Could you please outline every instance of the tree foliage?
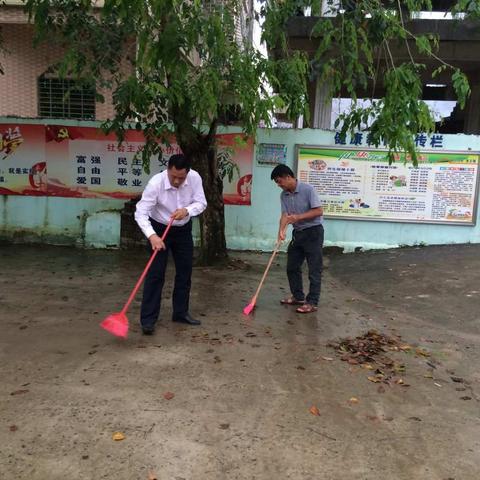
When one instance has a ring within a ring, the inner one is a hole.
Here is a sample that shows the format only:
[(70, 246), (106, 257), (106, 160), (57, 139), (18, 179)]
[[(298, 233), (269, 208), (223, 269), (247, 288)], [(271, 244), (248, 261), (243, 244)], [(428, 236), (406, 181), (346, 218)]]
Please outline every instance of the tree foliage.
[[(74, 76), (101, 87), (113, 88), (116, 117), (107, 125), (122, 136), (124, 129), (134, 126), (145, 131), (148, 140), (168, 140), (171, 133), (181, 134), (185, 131), (200, 134), (215, 132), (218, 122), (233, 105), (240, 105), (238, 112), (239, 120), (246, 134), (254, 135), (260, 121), (270, 124), (272, 111), (279, 107), (287, 107), (293, 117), (303, 113), (305, 106), (306, 65), (297, 60), (302, 54), (294, 54), (289, 59), (267, 60), (249, 43), (241, 44), (236, 36), (236, 20), (243, 2), (235, 0), (217, 1), (146, 0), (105, 0), (103, 8), (95, 8), (90, 0), (27, 0), (27, 7), (37, 27), (37, 40), (48, 39), (61, 42), (65, 49), (65, 56), (55, 67), (61, 74)], [(269, 82), (280, 87), (279, 94), (272, 97), (266, 87)], [(151, 153), (158, 153), (158, 143), (152, 141), (145, 153), (147, 159)]]
[[(416, 59), (423, 57), (438, 64), (431, 77), (449, 72), (459, 105), (463, 108), (470, 93), (468, 78), (458, 68), (443, 61), (438, 51), (439, 39), (435, 34), (415, 35), (409, 30), (409, 20), (415, 12), (432, 10), (431, 0), (392, 0), (388, 1), (370, 0), (347, 0), (342, 2), (333, 2), (327, 17), (319, 19), (311, 33), (312, 39), (318, 41), (318, 46), (310, 62), (309, 76), (327, 85), (331, 96), (339, 96), (346, 93), (354, 101), (351, 111), (340, 116), (338, 123), (343, 134), (368, 127), (371, 141), (377, 147), (383, 143), (389, 145), (391, 161), (400, 152), (407, 152), (416, 163), (417, 158), (414, 139), (415, 134), (422, 132), (431, 133), (435, 127), (434, 117), (422, 99), (423, 82), (427, 65)], [(286, 0), (263, 2), (263, 13), (266, 17), (264, 36), (270, 47), (284, 57), (290, 55), (286, 28), (291, 18), (300, 11), (310, 7), (314, 13), (320, 10), (320, 2), (316, 0)], [(452, 15), (460, 21), (470, 18), (478, 18), (480, 13), (480, 1), (457, 0), (451, 8)], [(365, 108), (358, 103), (359, 91), (364, 97), (373, 99), (371, 105)], [(408, 60), (399, 59), (397, 53), (403, 47)], [(380, 95), (376, 94), (379, 86), (384, 88)]]
[[(442, 61), (438, 53), (438, 38), (432, 34), (416, 36), (408, 30), (411, 12), (432, 9), (430, 0), (347, 0), (335, 2), (330, 17), (321, 18), (311, 33), (318, 46), (313, 58), (290, 48), (286, 28), (291, 18), (308, 7), (314, 14), (321, 11), (321, 0), (263, 0), (257, 18), (263, 23), (262, 38), (275, 55), (265, 59), (249, 42), (238, 42), (236, 23), (244, 4), (243, 0), (104, 0), (102, 8), (96, 8), (92, 0), (26, 0), (26, 7), (36, 27), (36, 40), (60, 43), (66, 52), (60, 62), (51, 68), (64, 76), (74, 77), (97, 87), (100, 100), (103, 89), (112, 89), (115, 114), (104, 126), (123, 140), (126, 127), (143, 130), (147, 143), (143, 153), (145, 165), (160, 151), (158, 142), (169, 142), (173, 134), (183, 151), (192, 158), (194, 167), (202, 174), (209, 207), (201, 220), (201, 245), (203, 262), (209, 263), (226, 254), (222, 192), (222, 175), (233, 176), (235, 171), (222, 155), (217, 156), (215, 135), (220, 122), (234, 106), (245, 134), (254, 136), (260, 121), (269, 126), (274, 112), (282, 108), (292, 120), (303, 114), (308, 122), (307, 81), (317, 79), (328, 87), (332, 97), (345, 92), (354, 100), (354, 109), (340, 118), (342, 134), (368, 126), (372, 143), (377, 146), (385, 142), (389, 147), (392, 160), (399, 152), (406, 152), (416, 161), (414, 134), (434, 131), (434, 121), (428, 107), (421, 99), (425, 65), (416, 59), (421, 55), (439, 64), (432, 76), (449, 74), (460, 104), (464, 105), (470, 93), (467, 77), (457, 68)], [(480, 1), (457, 0), (451, 12), (459, 18), (464, 14), (477, 18), (480, 12)], [(370, 106), (362, 108), (358, 102), (358, 94), (371, 88), (370, 98), (374, 99), (379, 84), (385, 89)], [(400, 45), (409, 53), (406, 61), (395, 57)]]
[[(194, 167), (202, 176), (209, 206), (201, 220), (201, 245), (203, 260), (208, 264), (226, 253), (224, 227), (221, 174), (233, 175), (234, 171), (224, 162), (219, 165), (216, 153), (215, 134), (219, 123), (235, 104), (239, 121), (246, 135), (254, 135), (260, 121), (270, 126), (273, 110), (284, 107), (293, 118), (304, 113), (306, 104), (307, 63), (300, 52), (276, 60), (264, 58), (249, 42), (240, 41), (237, 34), (237, 22), (244, 2), (237, 0), (210, 1), (158, 0), (105, 0), (102, 8), (96, 8), (90, 0), (27, 0), (27, 8), (36, 27), (37, 41), (49, 40), (59, 43), (65, 48), (64, 58), (53, 68), (63, 75), (75, 77), (98, 87), (112, 89), (116, 116), (105, 124), (106, 130), (115, 132), (122, 141), (126, 129), (132, 127), (143, 131), (147, 142), (143, 152), (144, 162), (147, 166), (152, 155), (160, 154), (159, 142), (170, 142), (173, 133), (183, 152), (192, 158)], [(278, 93), (271, 96), (268, 85), (275, 85)]]

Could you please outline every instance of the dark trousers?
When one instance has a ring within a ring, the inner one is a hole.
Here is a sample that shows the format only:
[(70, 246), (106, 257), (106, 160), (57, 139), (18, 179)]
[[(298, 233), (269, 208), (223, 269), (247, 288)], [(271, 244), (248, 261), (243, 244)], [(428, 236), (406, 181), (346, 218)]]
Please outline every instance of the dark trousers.
[[(190, 220), (186, 225), (178, 227), (172, 226), (165, 239), (166, 250), (162, 250), (158, 252), (145, 279), (141, 312), (141, 327), (151, 327), (155, 325), (159, 315), (168, 257), (170, 250), (173, 257), (176, 271), (173, 295), (173, 316), (183, 316), (188, 312), (193, 262), (192, 222)], [(157, 234), (161, 236), (167, 226), (150, 219), (152, 226)]]
[[(291, 293), (296, 300), (306, 300), (307, 304), (318, 305), (320, 297), (321, 283), (321, 277), (323, 266), (323, 259), (322, 252), (324, 237), (324, 230), (322, 225), (300, 230), (293, 230), (292, 239), (288, 247), (287, 272)], [(309, 292), (306, 297), (303, 289), (302, 266), (306, 258), (310, 285)]]

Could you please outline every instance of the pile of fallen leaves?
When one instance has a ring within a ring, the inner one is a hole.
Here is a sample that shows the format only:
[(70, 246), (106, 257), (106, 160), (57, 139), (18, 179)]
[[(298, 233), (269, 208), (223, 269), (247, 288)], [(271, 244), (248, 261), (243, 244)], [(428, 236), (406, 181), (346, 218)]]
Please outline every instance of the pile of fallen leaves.
[(363, 335), (352, 338), (346, 338), (336, 342), (331, 342), (326, 345), (336, 350), (341, 359), (351, 365), (357, 365), (371, 371), (371, 375), (368, 376), (368, 380), (375, 383), (384, 383), (388, 384), (395, 383), (404, 386), (409, 386), (401, 377), (405, 372), (405, 365), (389, 357), (387, 353), (391, 352), (406, 351), (411, 350), (411, 346), (404, 344), (399, 336), (391, 336), (380, 333), (374, 330), (370, 330)]

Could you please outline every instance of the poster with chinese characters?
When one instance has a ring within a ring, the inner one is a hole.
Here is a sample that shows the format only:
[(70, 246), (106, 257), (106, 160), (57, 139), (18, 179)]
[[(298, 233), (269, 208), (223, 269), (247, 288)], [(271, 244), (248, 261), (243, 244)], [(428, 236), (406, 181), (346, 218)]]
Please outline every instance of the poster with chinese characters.
[(333, 147), (311, 146), (297, 146), (297, 175), (299, 180), (313, 185), (318, 193), (323, 204), (325, 216), (335, 218), (440, 223), (471, 225), (475, 223), (478, 188), (478, 174), (479, 154), (470, 152), (456, 152), (426, 151), (420, 152), (418, 166), (414, 167), (412, 163), (400, 158), (393, 164), (389, 164), (386, 151), (367, 149), (342, 149)]
[(47, 195), (47, 186), (46, 163), (43, 148), (35, 148), (44, 144), (44, 125), (30, 125), (0, 124), (0, 194), (7, 195)]
[[(130, 199), (140, 195), (151, 177), (165, 169), (171, 155), (181, 151), (173, 138), (169, 145), (162, 145), (162, 158), (155, 157), (151, 159), (149, 174), (143, 167), (140, 155), (144, 142), (142, 133), (134, 130), (128, 130), (124, 141), (120, 146), (114, 135), (106, 135), (98, 128), (56, 125), (0, 124), (0, 194), (56, 196), (61, 197)], [(239, 141), (236, 134), (223, 134), (218, 136), (219, 162), (224, 174), (224, 199), (226, 204), (249, 205), (252, 179), (253, 143), (252, 139)]]
[(178, 151), (179, 148), (165, 147), (165, 156), (160, 163), (156, 158), (151, 158), (150, 173), (146, 173), (142, 165), (141, 157), (137, 158), (136, 154), (143, 148), (143, 138), (141, 134), (135, 131), (128, 131), (124, 142), (120, 146), (113, 135), (105, 136), (99, 129), (86, 127), (79, 128), (67, 127), (59, 127), (65, 132), (61, 139), (49, 140), (48, 133), (52, 126), (46, 126), (47, 135), (45, 147), (48, 171), (48, 191), (51, 196), (66, 196), (90, 198), (110, 198), (127, 199), (137, 196), (142, 192), (150, 177), (164, 169), (170, 155)]

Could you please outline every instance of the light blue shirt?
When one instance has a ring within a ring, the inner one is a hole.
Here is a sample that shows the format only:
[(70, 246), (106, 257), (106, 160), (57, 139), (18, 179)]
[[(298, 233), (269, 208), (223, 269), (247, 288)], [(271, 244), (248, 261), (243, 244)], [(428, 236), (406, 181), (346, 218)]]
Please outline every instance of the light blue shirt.
[[(314, 188), (309, 184), (303, 183), (297, 180), (296, 188), (294, 192), (282, 191), (281, 196), (281, 205), (282, 213), (293, 214), (302, 214), (312, 209), (321, 207), (321, 202)], [(302, 230), (323, 224), (323, 216), (319, 216), (308, 220), (303, 220), (292, 225), (295, 230)]]

